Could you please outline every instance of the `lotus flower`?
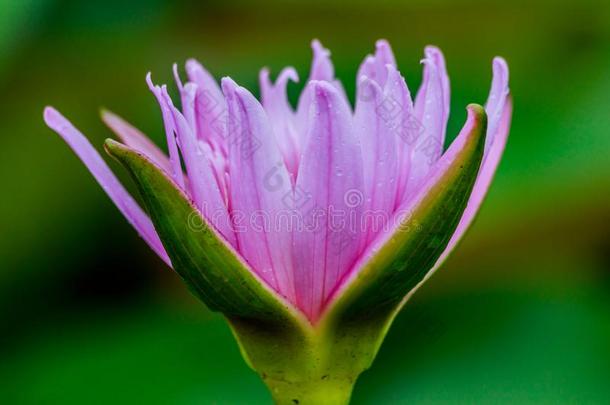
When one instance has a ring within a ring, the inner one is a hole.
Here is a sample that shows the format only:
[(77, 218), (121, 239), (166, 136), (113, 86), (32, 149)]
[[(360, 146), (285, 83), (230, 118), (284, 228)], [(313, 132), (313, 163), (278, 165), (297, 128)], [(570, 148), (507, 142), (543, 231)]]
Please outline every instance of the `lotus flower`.
[(273, 83), (266, 68), (260, 74), (261, 102), (227, 76), (219, 84), (197, 61), (189, 60), (185, 67), (188, 82), (182, 83), (176, 65), (174, 71), (182, 108), (178, 110), (164, 86), (154, 85), (149, 74), (146, 82), (160, 105), (167, 141), (167, 155), (138, 130), (111, 112), (102, 112), (102, 118), (124, 143), (106, 140), (105, 150), (127, 168), (140, 190), (148, 215), (131, 197), (83, 135), (57, 111), (49, 107), (44, 111), (44, 121), (68, 143), (138, 233), (167, 265), (173, 268), (204, 303), (225, 315), (249, 365), (261, 375), (278, 403), (347, 403), (357, 376), (369, 367), (395, 315), (416, 289), (438, 268), (469, 227), (490, 184), (506, 143), (511, 115), (507, 66), (502, 58), (494, 58), (492, 86), (485, 107), (469, 104), (466, 122), (454, 141), (444, 150), (450, 103), (449, 81), (442, 52), (434, 47), (426, 47), (423, 61), (423, 81), (414, 99), (398, 69), (388, 42), (380, 40), (358, 69), (355, 109), (351, 107), (340, 82), (335, 78), (329, 52), (314, 40), (312, 69), (295, 109), (287, 102), (287, 84), (299, 80), (294, 68), (284, 68)]

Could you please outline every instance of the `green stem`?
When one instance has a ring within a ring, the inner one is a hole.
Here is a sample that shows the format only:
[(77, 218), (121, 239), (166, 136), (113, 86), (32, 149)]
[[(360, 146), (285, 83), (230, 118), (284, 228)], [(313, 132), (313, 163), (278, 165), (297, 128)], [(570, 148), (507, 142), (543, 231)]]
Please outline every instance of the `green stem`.
[(325, 375), (318, 379), (311, 381), (304, 381), (292, 382), (273, 379), (262, 377), (270, 390), (275, 403), (279, 405), (344, 405), (348, 404), (350, 399), (355, 380), (351, 378), (335, 378)]

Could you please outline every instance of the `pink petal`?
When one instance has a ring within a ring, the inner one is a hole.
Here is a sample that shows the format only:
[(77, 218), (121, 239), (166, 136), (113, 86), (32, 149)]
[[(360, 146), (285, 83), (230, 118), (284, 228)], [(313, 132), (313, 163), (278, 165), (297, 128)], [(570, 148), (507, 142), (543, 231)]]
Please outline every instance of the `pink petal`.
[(410, 93), (405, 80), (396, 69), (391, 65), (386, 65), (387, 72), (387, 77), (384, 90), (385, 99), (384, 108), (379, 109), (389, 117), (387, 121), (391, 125), (393, 135), (396, 140), (396, 144), (398, 164), (398, 173), (396, 183), (396, 197), (393, 209), (397, 208), (403, 203), (406, 196), (407, 185), (411, 161), (411, 153), (415, 143), (423, 129), (419, 122), (415, 117), (413, 104)]
[(387, 79), (387, 65), (394, 67), (396, 67), (396, 61), (393, 53), (391, 48), (389, 44), (386, 40), (379, 40), (376, 42), (375, 63), (375, 70), (376, 74), (374, 78), (380, 86), (384, 86)]
[(181, 189), (186, 190), (178, 149), (174, 132), (173, 121), (170, 110), (165, 107), (165, 103), (161, 91), (160, 87), (156, 86), (152, 83), (151, 74), (148, 72), (146, 79), (149, 88), (156, 98), (160, 106), (163, 118), (169, 153), (169, 158), (171, 169), (170, 173), (172, 178)]
[(509, 74), (508, 67), (505, 60), (499, 56), (493, 59), (493, 78), (490, 93), (486, 104), (486, 108), (489, 118), (488, 138), (486, 140), (486, 151), (487, 151), (497, 135), (498, 131), (498, 127), (502, 121), (502, 117), (509, 91), (508, 86)]
[[(236, 242), (235, 236), (231, 226), (226, 205), (215, 176), (210, 162), (206, 159), (194, 134), (183, 115), (174, 107), (164, 85), (161, 89), (164, 102), (164, 109), (170, 111), (178, 139), (181, 152), (189, 179), (189, 184), (192, 191), (192, 197), (197, 207), (208, 221), (222, 234), (231, 245), (235, 246)], [(195, 97), (196, 87), (193, 83), (185, 85), (186, 101), (189, 102)]]
[(313, 97), (309, 128), (295, 188), (294, 204), (303, 228), (294, 232), (295, 279), (298, 306), (312, 321), (318, 316), (326, 298), (331, 294), (338, 281), (350, 267), (358, 254), (362, 236), (360, 225), (364, 200), (361, 150), (353, 126), (350, 108), (338, 90), (328, 82), (314, 81), (310, 85)]
[(445, 260), (461, 239), (473, 221), (485, 197), (504, 151), (509, 132), (512, 113), (512, 103), (508, 95), (508, 81), (509, 75), (507, 66), (504, 60), (500, 58), (494, 58), (493, 69), (494, 74), (490, 93), (486, 107), (488, 117), (488, 125), (486, 137), (486, 141), (491, 138), (491, 144), (487, 144), (481, 167), (466, 208), (455, 232), (449, 242), (447, 247), (437, 261), (430, 273), (434, 272)]
[(62, 137), (87, 167), (103, 189), (132, 226), (153, 250), (171, 268), (171, 262), (149, 218), (125, 189), (111, 171), (99, 154), (91, 145), (81, 132), (76, 129), (68, 120), (52, 107), (46, 107), (44, 111), (44, 119), (47, 125)]
[(165, 153), (154, 144), (149, 138), (136, 128), (117, 115), (107, 110), (102, 110), (102, 120), (119, 138), (124, 144), (148, 157), (154, 163), (167, 173), (171, 174), (171, 168), (169, 160)]
[(287, 94), (287, 87), (288, 81), (298, 82), (298, 74), (294, 68), (289, 67), (282, 70), (277, 79), (275, 85), (271, 84), (269, 77), (269, 72), (266, 68), (262, 70), (259, 77), (261, 90), (261, 98), (262, 104), (271, 122), (276, 142), (283, 156), (285, 164), (293, 179), (296, 179), (300, 155), (299, 140), (295, 126), (295, 114), (288, 101)]
[(370, 241), (382, 230), (388, 219), (388, 214), (394, 210), (397, 189), (398, 159), (398, 138), (396, 130), (400, 121), (401, 108), (394, 99), (387, 97), (377, 83), (363, 76), (359, 84), (359, 92), (364, 92), (360, 89), (366, 86), (370, 97), (357, 99), (354, 122), (354, 126), (361, 143), (363, 161), (364, 193), (367, 197), (365, 204), (367, 235), (365, 241)]
[[(376, 58), (372, 55), (368, 54), (365, 58), (359, 67), (357, 74), (356, 81), (357, 86), (363, 76), (374, 80), (377, 74), (376, 67)], [(362, 88), (359, 93), (358, 85), (356, 91), (357, 97), (355, 98), (360, 99), (361, 97), (366, 98), (370, 97), (367, 92), (368, 88)]]
[(342, 85), (334, 76), (334, 67), (330, 58), (330, 51), (322, 46), (322, 45), (317, 39), (312, 41), (311, 45), (313, 52), (313, 59), (309, 77), (305, 87), (299, 98), (295, 119), (295, 126), (299, 139), (299, 144), (302, 148), (305, 141), (304, 139), (308, 131), (307, 126), (309, 119), (309, 111), (313, 97), (311, 93), (311, 88), (307, 84), (314, 80), (330, 82), (337, 89), (344, 100), (349, 104), (347, 96)]
[[(384, 39), (381, 39), (376, 42), (376, 51), (375, 56), (380, 66), (391, 65), (396, 67), (396, 60), (390, 45), (388, 41)], [(381, 72), (380, 73), (384, 74), (387, 72)]]
[(309, 80), (315, 80), (332, 81), (334, 78), (334, 67), (330, 59), (330, 51), (322, 46), (319, 40), (315, 39), (311, 44), (314, 55), (310, 73)]
[(182, 82), (178, 70), (178, 66), (174, 63), (172, 67), (175, 82), (179, 92), (181, 105), (182, 114), (186, 120), (192, 132), (197, 138), (197, 127), (196, 116), (195, 101), (196, 85), (191, 84), (187, 89)]
[(422, 62), (424, 66), (424, 78), (415, 100), (415, 117), (422, 124), (423, 132), (418, 139), (412, 152), (411, 167), (407, 188), (409, 193), (414, 192), (427, 174), (431, 167), (442, 154), (449, 111), (449, 82), (442, 53), (437, 48), (428, 46), (425, 50), (425, 58)]
[(291, 301), (295, 302), (295, 288), (293, 279), (291, 230), (281, 218), (290, 212), (284, 202), (292, 196), (291, 182), (280, 152), (276, 145), (271, 125), (262, 106), (251, 93), (228, 78), (222, 78), (222, 88), (228, 103), (230, 130), (228, 139), (229, 157), (230, 192), (233, 218), (237, 219), (235, 225), (239, 249), (243, 256), (268, 284)]
[(189, 80), (197, 85), (197, 91), (194, 105), (194, 109), (196, 120), (196, 134), (198, 138), (205, 140), (216, 150), (220, 150), (225, 156), (227, 152), (226, 136), (225, 132), (227, 119), (227, 106), (224, 97), (218, 84), (211, 74), (200, 65), (195, 59), (189, 59), (186, 64), (186, 70)]
[[(204, 94), (194, 82), (189, 82), (185, 85), (182, 84), (177, 69), (177, 65), (174, 64), (173, 70), (178, 89), (181, 97), (182, 113), (191, 131), (195, 136), (197, 144), (213, 168), (215, 178), (226, 206), (228, 205), (228, 198), (227, 187), (224, 174), (227, 170), (225, 157), (226, 150), (220, 144), (224, 144), (224, 139), (221, 141), (202, 136), (199, 127), (202, 121), (207, 122), (205, 116), (206, 112), (201, 110), (202, 106), (198, 104), (197, 100)], [(224, 134), (224, 130), (219, 127), (214, 129), (220, 133)], [(224, 104), (224, 98), (220, 96), (223, 101)]]
[(229, 207), (229, 191), (227, 177), (228, 171), (226, 159), (219, 151), (213, 150), (207, 142), (199, 141), (198, 144), (203, 153), (205, 158), (209, 161), (213, 169), (214, 175), (221, 192), (224, 203), (225, 206)]
[(367, 55), (359, 67), (357, 75), (357, 82), (358, 84), (362, 76), (366, 76), (371, 80), (375, 81), (379, 86), (383, 87), (387, 79), (387, 69), (386, 65), (397, 67), (395, 57), (389, 44), (386, 40), (382, 39), (376, 42), (376, 50), (375, 55)]

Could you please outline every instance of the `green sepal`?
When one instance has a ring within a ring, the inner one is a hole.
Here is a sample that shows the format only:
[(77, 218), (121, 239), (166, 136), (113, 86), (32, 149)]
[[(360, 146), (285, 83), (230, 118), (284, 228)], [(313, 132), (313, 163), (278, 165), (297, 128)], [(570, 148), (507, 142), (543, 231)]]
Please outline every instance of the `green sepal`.
[(350, 280), (345, 283), (329, 304), (318, 327), (327, 333), (346, 337), (358, 350), (360, 367), (369, 368), (395, 316), (444, 251), (458, 224), (465, 209), (480, 168), (484, 150), (487, 118), (484, 108), (472, 103), (468, 108), (469, 118), (473, 124), (466, 136), (465, 141), (455, 158), (445, 168), (429, 190), (405, 217), (392, 235), (379, 247)]
[(141, 154), (116, 141), (109, 139), (104, 143), (107, 152), (125, 166), (136, 182), (150, 216), (176, 271), (194, 293), (211, 309), (232, 316), (249, 318), (267, 321), (278, 321), (301, 316), (252, 273), (217, 232), (209, 227), (197, 209), (186, 196), (160, 169)]

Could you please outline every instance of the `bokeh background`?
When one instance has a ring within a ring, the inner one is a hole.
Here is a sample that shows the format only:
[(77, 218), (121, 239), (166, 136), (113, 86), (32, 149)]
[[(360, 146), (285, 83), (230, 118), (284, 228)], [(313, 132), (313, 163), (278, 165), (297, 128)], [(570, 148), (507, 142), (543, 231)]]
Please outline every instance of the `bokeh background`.
[[(102, 105), (127, 118), (159, 143), (163, 138), (160, 114), (143, 78), (150, 69), (158, 82), (171, 82), (171, 64), (196, 56), (217, 76), (228, 75), (257, 92), (258, 69), (268, 65), (276, 74), (284, 65), (294, 65), (304, 78), (310, 66), (309, 40), (316, 37), (332, 50), (337, 73), (353, 100), (356, 67), (378, 38), (389, 38), (412, 91), (421, 83), (420, 60), (425, 44), (439, 45), (445, 53), (452, 82), (452, 112), (448, 134), (455, 134), (463, 122), (467, 102), (484, 102), (491, 82), (491, 57), (502, 54), (509, 62), (515, 106), (513, 124), (506, 152), (489, 195), (475, 225), (447, 264), (422, 288), (397, 319), (372, 368), (361, 376), (354, 393), (353, 404), (476, 403), (608, 403), (610, 396), (610, 2), (583, 0), (468, 0), (360, 1), (313, 0), (306, 2), (203, 1), (37, 0), (0, 0), (0, 292), (0, 402), (7, 404), (64, 404), (101, 403), (196, 404), (271, 403), (265, 387), (243, 361), (222, 317), (205, 309), (139, 239), (72, 152), (42, 122), (42, 108), (50, 103), (66, 114), (99, 147), (110, 134), (97, 117)], [(130, 185), (124, 171), (111, 161), (112, 168)], [(301, 87), (291, 84), (291, 95), (294, 101)]]

